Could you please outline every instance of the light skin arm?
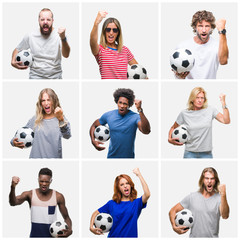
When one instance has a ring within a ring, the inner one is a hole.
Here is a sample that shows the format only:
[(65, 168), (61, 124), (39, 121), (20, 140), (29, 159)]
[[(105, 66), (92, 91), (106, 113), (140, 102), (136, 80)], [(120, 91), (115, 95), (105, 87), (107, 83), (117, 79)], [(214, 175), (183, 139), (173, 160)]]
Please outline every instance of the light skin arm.
[(226, 107), (226, 100), (225, 102), (226, 95), (224, 94), (220, 94), (219, 98), (223, 108), (223, 115), (222, 113), (218, 113), (218, 116), (217, 114), (216, 119), (220, 122), (224, 124), (229, 124), (230, 122), (230, 116), (228, 108), (224, 108), (225, 105)]
[(134, 57), (132, 60), (127, 63), (130, 65), (130, 66), (134, 64), (138, 64), (138, 63), (135, 59)]
[(108, 13), (105, 11), (99, 11), (95, 20), (94, 23), (90, 36), (90, 44), (91, 50), (93, 55), (95, 56), (97, 55), (99, 51), (98, 36), (98, 27), (102, 20), (106, 17)]
[(96, 127), (99, 127), (97, 126), (101, 125), (99, 121), (99, 119), (97, 119), (97, 121), (96, 119), (92, 125), (91, 125), (89, 133), (90, 135), (91, 141), (94, 147), (99, 151), (101, 151), (105, 149), (106, 148), (99, 145), (103, 144), (102, 142), (98, 141), (95, 140), (94, 132)]
[(182, 146), (184, 144), (177, 141), (175, 141), (179, 139), (177, 138), (172, 138), (172, 133), (176, 127), (177, 128), (179, 126), (175, 121), (173, 125), (171, 128), (170, 128), (168, 136), (168, 142), (174, 145)]
[(18, 62), (16, 59), (16, 57), (19, 51), (15, 48), (12, 54), (12, 58), (11, 63), (12, 66), (18, 69), (23, 70), (28, 68), (28, 66), (21, 66), (22, 62)]
[[(140, 119), (141, 119), (138, 123), (138, 127), (140, 131), (144, 134), (148, 134), (152, 131), (151, 130), (150, 124), (148, 120), (144, 114), (142, 110), (140, 113), (139, 111)], [(134, 102), (136, 107), (138, 111), (143, 109), (141, 107), (142, 105), (142, 101), (140, 100), (135, 99)]]
[(59, 37), (61, 38), (62, 44), (62, 53), (63, 57), (68, 58), (70, 54), (70, 47), (68, 43), (65, 39), (66, 35), (65, 36), (66, 28), (60, 27), (58, 30)]
[(185, 79), (190, 72), (185, 72), (179, 73), (173, 70), (172, 70), (177, 78), (180, 79)]
[(72, 222), (69, 216), (68, 211), (65, 204), (65, 199), (63, 195), (57, 192), (57, 202), (59, 209), (59, 210), (61, 213), (64, 220), (68, 226), (68, 229), (63, 229), (63, 234), (57, 236), (60, 237), (67, 237), (71, 235), (73, 231), (72, 230)]
[(20, 179), (19, 177), (15, 176), (12, 177), (11, 189), (9, 195), (9, 202), (11, 206), (21, 205), (23, 202), (28, 201), (29, 205), (30, 203), (31, 195), (31, 191), (28, 191), (24, 192), (20, 195), (16, 196), (15, 191), (16, 185), (19, 183)]
[(175, 219), (176, 213), (184, 209), (182, 205), (179, 203), (177, 204), (172, 208), (171, 209), (169, 212), (169, 217), (172, 227), (175, 232), (179, 234), (183, 234), (187, 232), (190, 229), (183, 230), (187, 227), (185, 226), (179, 226), (177, 227), (175, 223)]
[[(228, 58), (229, 52), (227, 42), (226, 34), (219, 34), (219, 44), (218, 55), (219, 63), (222, 65), (226, 65), (228, 62)], [(218, 31), (222, 31), (224, 28), (225, 30), (226, 20), (224, 19), (220, 19), (216, 21), (216, 27)]]
[(229, 217), (229, 213), (230, 211), (229, 206), (227, 201), (226, 192), (226, 185), (224, 184), (220, 184), (218, 187), (219, 192), (221, 196), (220, 212), (221, 215), (223, 219), (227, 219)]
[(94, 221), (96, 217), (99, 213), (99, 211), (97, 210), (94, 212), (93, 213), (91, 217), (90, 224), (90, 231), (96, 235), (101, 235), (103, 234), (102, 229), (98, 228), (95, 228), (94, 225)]
[(147, 203), (148, 200), (150, 196), (150, 191), (146, 182), (140, 172), (139, 168), (135, 168), (133, 171), (133, 172), (139, 179), (141, 183), (144, 193), (142, 196), (142, 200), (143, 204)]

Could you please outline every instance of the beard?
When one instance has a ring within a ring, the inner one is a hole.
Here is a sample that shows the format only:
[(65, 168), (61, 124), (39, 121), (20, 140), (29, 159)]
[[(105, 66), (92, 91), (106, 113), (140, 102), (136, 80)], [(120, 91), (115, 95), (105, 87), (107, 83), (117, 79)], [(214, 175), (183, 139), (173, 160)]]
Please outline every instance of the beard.
[[(40, 25), (40, 30), (42, 35), (47, 36), (49, 36), (51, 34), (52, 30), (52, 24), (49, 28), (49, 25), (45, 24), (44, 24), (42, 28)], [(45, 31), (42, 29), (47, 28), (48, 28), (48, 31)]]
[(203, 42), (207, 42), (208, 41), (211, 34), (212, 34), (212, 30), (211, 29), (207, 35), (206, 39), (204, 39), (206, 40), (202, 39), (201, 35), (197, 30), (196, 33), (198, 38)]

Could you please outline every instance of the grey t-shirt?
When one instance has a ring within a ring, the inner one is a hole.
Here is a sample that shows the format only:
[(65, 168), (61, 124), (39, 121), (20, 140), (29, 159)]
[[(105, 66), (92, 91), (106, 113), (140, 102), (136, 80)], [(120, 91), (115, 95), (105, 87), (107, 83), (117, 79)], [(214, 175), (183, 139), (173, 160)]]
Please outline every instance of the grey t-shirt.
[(219, 232), (220, 208), (221, 199), (220, 194), (216, 193), (210, 197), (208, 198), (204, 198), (202, 194), (199, 192), (194, 192), (184, 198), (180, 203), (181, 204), (183, 208), (188, 209), (192, 212), (194, 219), (194, 223), (191, 229), (191, 231), (189, 237), (205, 237), (214, 238), (218, 237)]
[(207, 108), (199, 110), (193, 111), (195, 110), (188, 110), (186, 109), (181, 112), (178, 116), (176, 122), (180, 125), (184, 124), (186, 126), (188, 133), (188, 140), (185, 144), (185, 150), (193, 152), (204, 152), (211, 151), (212, 149), (212, 120), (216, 117), (219, 112), (217, 109), (210, 106), (207, 107)]
[[(61, 139), (62, 137), (67, 139), (71, 137), (70, 123), (68, 122), (66, 126), (60, 128), (58, 119), (56, 117), (49, 119), (43, 119), (41, 125), (39, 126), (34, 126), (36, 117), (35, 116), (30, 119), (25, 127), (33, 128), (34, 132), (34, 139), (29, 158), (62, 158), (62, 143)], [(13, 143), (11, 140), (11, 144), (13, 145)], [(65, 121), (67, 121), (65, 117)]]

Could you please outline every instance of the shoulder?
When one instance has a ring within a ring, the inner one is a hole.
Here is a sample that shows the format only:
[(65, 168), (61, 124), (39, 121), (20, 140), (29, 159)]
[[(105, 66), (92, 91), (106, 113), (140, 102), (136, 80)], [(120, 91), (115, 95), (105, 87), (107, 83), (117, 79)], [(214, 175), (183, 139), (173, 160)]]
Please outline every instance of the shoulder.
[(61, 203), (65, 201), (64, 195), (61, 193), (54, 190), (52, 190), (56, 192), (56, 198), (58, 203)]

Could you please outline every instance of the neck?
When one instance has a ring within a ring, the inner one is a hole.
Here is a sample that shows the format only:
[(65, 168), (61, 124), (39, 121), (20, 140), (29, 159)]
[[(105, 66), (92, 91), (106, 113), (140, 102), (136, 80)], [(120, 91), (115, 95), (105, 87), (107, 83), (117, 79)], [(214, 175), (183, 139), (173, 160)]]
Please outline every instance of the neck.
[(128, 195), (128, 197), (124, 196), (122, 196), (121, 201), (129, 201), (130, 199)]
[(204, 198), (208, 198), (212, 196), (212, 194), (213, 196), (215, 192), (214, 191), (210, 192), (208, 192), (204, 189), (203, 193), (202, 194)]
[(54, 113), (50, 113), (52, 114), (44, 114), (44, 117), (42, 118), (47, 119), (51, 119), (55, 117)]
[(113, 48), (117, 49), (117, 45), (114, 43), (107, 43), (107, 47)]
[(194, 40), (196, 43), (202, 45), (200, 44), (204, 44), (208, 42), (210, 37), (209, 35), (207, 39), (205, 40), (207, 41), (202, 41), (197, 35), (195, 37), (194, 35)]

